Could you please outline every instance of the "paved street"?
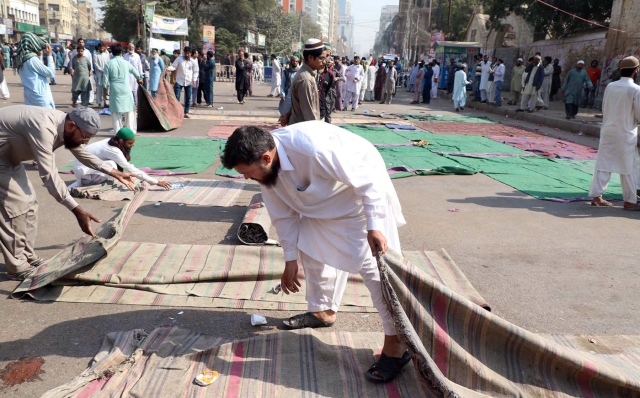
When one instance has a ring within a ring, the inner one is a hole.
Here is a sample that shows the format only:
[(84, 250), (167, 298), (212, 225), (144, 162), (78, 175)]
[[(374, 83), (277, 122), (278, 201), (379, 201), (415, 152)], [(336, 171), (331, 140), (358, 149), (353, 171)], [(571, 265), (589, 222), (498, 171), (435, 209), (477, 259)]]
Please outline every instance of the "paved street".
[[(393, 180), (409, 224), (399, 230), (404, 250), (434, 250), (444, 248), (498, 316), (536, 333), (581, 334), (638, 334), (640, 315), (636, 309), (640, 299), (637, 240), (637, 227), (640, 214), (615, 208), (594, 208), (583, 202), (563, 204), (535, 199), (481, 174), (471, 175), (413, 177)], [(1, 264), (0, 292), (7, 299), (0, 301), (0, 370), (9, 362), (26, 357), (42, 357), (44, 371), (37, 380), (12, 387), (0, 385), (0, 397), (35, 397), (72, 379), (83, 371), (99, 348), (105, 334), (116, 330), (145, 329), (149, 331), (160, 325), (174, 324), (200, 332), (230, 338), (242, 338), (278, 330), (280, 320), (294, 313), (286, 311), (258, 311), (269, 319), (269, 327), (251, 327), (249, 318), (254, 311), (212, 308), (171, 308), (101, 304), (47, 303), (13, 299), (9, 297), (18, 282), (7, 281)], [(146, 202), (134, 216), (124, 234), (123, 240), (143, 242), (199, 244), (237, 244), (235, 233), (245, 211), (243, 206), (221, 209), (164, 203), (158, 207)], [(28, 166), (28, 175), (36, 190), (40, 207), (37, 249), (40, 256), (49, 258), (82, 236), (73, 215), (49, 196), (39, 180), (37, 171)], [(276, 110), (278, 100), (266, 97), (269, 86), (259, 83), (245, 105), (236, 104), (233, 84), (218, 82), (215, 86), (215, 107), (226, 110), (259, 111)], [(400, 91), (392, 106), (365, 103), (356, 113), (370, 112), (405, 113), (432, 112), (445, 115), (454, 114), (452, 103), (441, 99), (432, 101), (430, 107), (410, 105), (409, 94)], [(337, 330), (353, 332), (383, 330), (376, 314), (341, 313), (335, 326)], [(178, 137), (205, 136), (212, 125), (220, 121), (189, 119), (181, 128), (166, 134)], [(123, 203), (89, 200), (80, 200), (83, 207), (105, 221), (122, 209)], [(70, 109), (70, 77), (59, 73), (57, 85), (52, 87), (56, 104), (60, 110)], [(587, 145), (597, 146), (596, 139), (541, 126), (515, 122), (550, 135)], [(7, 72), (12, 99), (0, 102), (0, 108), (22, 103), (22, 88), (17, 77)], [(95, 140), (109, 136), (112, 117), (102, 116), (103, 128)], [(56, 151), (57, 164), (60, 168), (73, 158), (67, 150)], [(196, 177), (214, 179), (218, 161)], [(242, 193), (242, 204), (247, 204), (254, 191)], [(515, 123), (496, 115), (487, 115), (500, 122)], [(349, 117), (352, 112), (341, 112), (334, 117)], [(62, 175), (66, 181), (73, 181), (73, 175)], [(466, 114), (479, 116), (483, 114), (469, 110)]]

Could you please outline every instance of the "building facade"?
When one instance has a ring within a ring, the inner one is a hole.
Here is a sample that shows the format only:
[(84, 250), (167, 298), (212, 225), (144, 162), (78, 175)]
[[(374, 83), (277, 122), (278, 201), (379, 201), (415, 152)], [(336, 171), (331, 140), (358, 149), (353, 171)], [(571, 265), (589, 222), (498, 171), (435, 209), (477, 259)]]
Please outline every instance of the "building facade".
[(49, 32), (49, 36), (52, 41), (67, 40), (72, 40), (75, 34), (74, 30), (75, 26), (75, 12), (76, 6), (69, 0), (42, 0), (39, 5), (40, 19), (40, 25), (44, 27)]
[(338, 17), (339, 13), (337, 11), (340, 0), (277, 0), (282, 8), (283, 12), (290, 13), (303, 13), (310, 16), (320, 27), (322, 34), (322, 40), (335, 46), (337, 42), (336, 37), (338, 30)]

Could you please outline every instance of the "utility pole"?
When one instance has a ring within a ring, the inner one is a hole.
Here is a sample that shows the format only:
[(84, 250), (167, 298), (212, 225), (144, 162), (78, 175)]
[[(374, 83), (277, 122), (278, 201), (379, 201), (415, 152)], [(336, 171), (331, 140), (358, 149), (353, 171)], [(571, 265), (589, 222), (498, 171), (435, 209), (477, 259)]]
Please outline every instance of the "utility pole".
[(449, 0), (448, 20), (447, 30), (447, 34), (449, 34), (451, 31), (451, 25), (452, 7), (452, 0)]
[(301, 10), (299, 17), (299, 43), (303, 42), (302, 41), (302, 21), (303, 13)]

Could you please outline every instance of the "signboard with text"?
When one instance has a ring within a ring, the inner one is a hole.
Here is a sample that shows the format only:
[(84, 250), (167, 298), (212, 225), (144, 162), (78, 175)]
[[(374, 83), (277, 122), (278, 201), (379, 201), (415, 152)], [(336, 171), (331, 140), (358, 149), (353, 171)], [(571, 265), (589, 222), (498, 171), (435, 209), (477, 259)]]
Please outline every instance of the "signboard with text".
[(151, 29), (152, 33), (155, 33), (169, 35), (188, 36), (188, 24), (187, 19), (170, 18), (155, 14), (153, 20), (151, 24), (152, 28)]

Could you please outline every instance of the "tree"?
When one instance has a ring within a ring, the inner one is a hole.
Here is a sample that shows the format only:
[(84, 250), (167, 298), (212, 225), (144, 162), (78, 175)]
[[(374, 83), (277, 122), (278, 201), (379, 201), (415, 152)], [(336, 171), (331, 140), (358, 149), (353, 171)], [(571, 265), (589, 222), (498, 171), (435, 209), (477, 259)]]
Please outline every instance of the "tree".
[[(441, 0), (437, 1), (433, 0), (433, 6), (431, 20), (431, 30), (444, 31), (447, 40), (456, 41), (463, 41), (465, 38), (468, 24), (470, 19), (473, 14), (475, 2), (467, 0)], [(494, 3), (503, 1), (501, 0), (493, 0)], [(426, 32), (430, 36), (430, 32)]]
[(216, 37), (215, 41), (216, 47), (216, 53), (221, 54), (234, 53), (238, 47), (240, 40), (235, 34), (224, 28), (216, 28)]
[[(560, 37), (577, 31), (590, 29), (594, 26), (565, 13), (553, 9), (535, 0), (496, 0), (484, 3), (484, 13), (491, 16), (487, 24), (489, 29), (501, 30), (501, 20), (513, 12), (517, 15), (522, 16), (524, 20), (534, 27), (534, 32), (543, 36)], [(558, 8), (585, 19), (607, 26), (614, 0), (585, 0), (581, 1), (569, 0), (545, 0), (545, 2)]]
[(106, 31), (111, 33), (116, 41), (129, 41), (130, 39), (138, 36), (137, 31), (139, 12), (139, 5), (137, 0), (105, 0), (103, 6), (104, 16), (102, 26)]

